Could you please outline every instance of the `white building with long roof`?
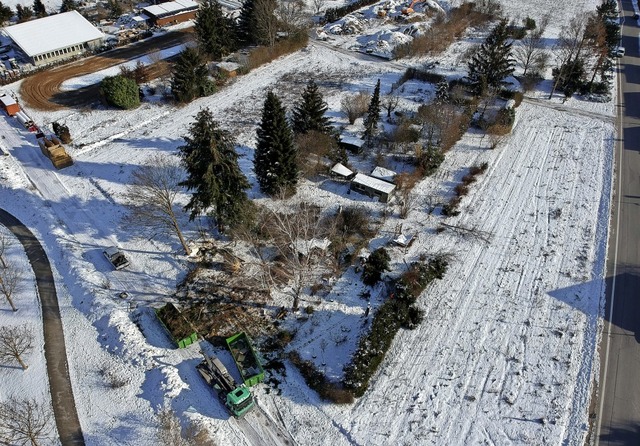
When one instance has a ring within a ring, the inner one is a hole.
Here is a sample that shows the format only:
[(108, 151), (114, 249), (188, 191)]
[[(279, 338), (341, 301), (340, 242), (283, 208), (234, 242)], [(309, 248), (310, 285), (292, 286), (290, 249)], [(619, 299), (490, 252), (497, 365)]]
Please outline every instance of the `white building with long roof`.
[(13, 42), (16, 47), (24, 53), (31, 63), (37, 66), (73, 57), (101, 45), (105, 35), (76, 11), (70, 11), (65, 13), (57, 14), (6, 27), (2, 30)]

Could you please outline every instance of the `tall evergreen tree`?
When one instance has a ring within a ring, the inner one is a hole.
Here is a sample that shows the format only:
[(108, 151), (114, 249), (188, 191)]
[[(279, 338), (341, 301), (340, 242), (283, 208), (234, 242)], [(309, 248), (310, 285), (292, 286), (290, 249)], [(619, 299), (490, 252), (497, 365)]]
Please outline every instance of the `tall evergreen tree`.
[(261, 45), (270, 45), (274, 43), (278, 24), (278, 20), (274, 13), (277, 7), (276, 0), (244, 0), (239, 15), (236, 30), (238, 40), (242, 43), (248, 45), (254, 44)]
[(479, 49), (468, 63), (468, 73), (467, 77), (476, 94), (482, 94), (486, 92), (487, 88), (496, 88), (503, 84), (503, 79), (512, 74), (514, 70), (515, 62), (511, 55), (511, 42), (508, 42), (509, 34), (507, 20), (502, 20), (491, 32)]
[(47, 16), (45, 5), (43, 4), (41, 0), (34, 0), (32, 9), (33, 9), (34, 14), (37, 18), (41, 18)]
[(234, 24), (232, 20), (224, 16), (221, 6), (216, 0), (204, 0), (201, 4), (196, 16), (195, 23), (195, 31), (201, 50), (212, 60), (218, 60), (225, 55), (232, 51), (235, 47)]
[(329, 119), (325, 116), (328, 106), (324, 101), (322, 95), (318, 89), (317, 85), (313, 80), (309, 80), (307, 86), (303, 92), (301, 101), (294, 107), (292, 121), (292, 125), (293, 131), (297, 134), (305, 133), (312, 130), (328, 134), (332, 131), (329, 123)]
[(251, 186), (238, 165), (238, 156), (234, 149), (235, 143), (229, 133), (219, 128), (209, 109), (205, 108), (196, 115), (196, 120), (189, 128), (189, 135), (183, 137), (186, 144), (178, 148), (180, 152), (182, 162), (187, 171), (188, 178), (180, 184), (193, 192), (189, 203), (185, 206), (185, 210), (190, 212), (191, 221), (203, 212), (212, 209), (211, 214), (215, 217), (219, 231), (224, 231), (225, 226), (233, 226), (242, 223), (246, 216), (250, 205), (245, 191)]
[(363, 135), (366, 142), (370, 146), (373, 137), (377, 129), (380, 113), (380, 81), (378, 78), (368, 109), (366, 117), (365, 115), (364, 124), (365, 130)]
[(237, 22), (236, 32), (238, 40), (243, 44), (247, 45), (255, 43), (255, 38), (254, 40), (256, 26), (255, 13), (255, 6), (256, 0), (244, 0), (241, 7)]
[(33, 13), (32, 9), (29, 7), (24, 7), (20, 4), (16, 4), (16, 12), (17, 18), (19, 23), (25, 22), (31, 20)]
[(172, 93), (175, 99), (180, 102), (189, 102), (198, 97), (208, 96), (214, 92), (215, 86), (208, 76), (208, 71), (206, 66), (202, 57), (196, 49), (189, 47), (184, 50), (179, 56), (173, 68), (173, 77), (171, 83)]
[(76, 10), (78, 10), (79, 7), (75, 0), (62, 0), (62, 3), (59, 12), (62, 13), (71, 11)]
[(280, 191), (289, 192), (294, 192), (298, 179), (297, 152), (293, 142), (293, 135), (286, 118), (286, 111), (280, 100), (273, 92), (269, 90), (264, 105), (261, 123), (257, 131), (257, 145), (254, 157), (254, 169), (261, 191), (272, 196)]
[(5, 5), (1, 2), (0, 3), (0, 25), (10, 20), (13, 15), (13, 11), (10, 7)]

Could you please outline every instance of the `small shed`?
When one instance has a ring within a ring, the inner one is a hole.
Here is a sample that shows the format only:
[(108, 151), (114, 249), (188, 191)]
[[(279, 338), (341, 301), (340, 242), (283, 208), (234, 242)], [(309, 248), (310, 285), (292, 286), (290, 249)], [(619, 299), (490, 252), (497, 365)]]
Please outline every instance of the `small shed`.
[(386, 203), (396, 187), (395, 185), (387, 182), (364, 174), (357, 173), (351, 182), (350, 189), (359, 193), (372, 197), (377, 197), (382, 202)]
[(395, 176), (397, 175), (397, 172), (382, 167), (376, 166), (372, 171), (370, 175), (371, 177), (379, 179), (390, 183), (394, 183)]
[(0, 98), (0, 105), (5, 111), (9, 116), (14, 116), (21, 110), (16, 100), (12, 97), (8, 95), (2, 95)]
[(331, 175), (342, 179), (349, 180), (354, 174), (355, 173), (341, 163), (336, 163), (331, 169), (330, 171)]
[(345, 149), (350, 151), (354, 153), (360, 153), (365, 143), (363, 139), (353, 136), (341, 135), (339, 145)]

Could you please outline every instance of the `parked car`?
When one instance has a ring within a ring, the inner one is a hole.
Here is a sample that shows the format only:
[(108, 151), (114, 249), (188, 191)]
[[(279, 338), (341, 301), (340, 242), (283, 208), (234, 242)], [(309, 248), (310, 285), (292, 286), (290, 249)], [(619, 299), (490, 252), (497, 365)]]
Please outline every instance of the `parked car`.
[(116, 247), (109, 247), (102, 252), (107, 259), (114, 267), (117, 270), (127, 267), (129, 264), (129, 262), (122, 251)]
[(616, 47), (614, 51), (614, 55), (619, 58), (624, 56), (625, 54), (625, 48), (623, 47)]

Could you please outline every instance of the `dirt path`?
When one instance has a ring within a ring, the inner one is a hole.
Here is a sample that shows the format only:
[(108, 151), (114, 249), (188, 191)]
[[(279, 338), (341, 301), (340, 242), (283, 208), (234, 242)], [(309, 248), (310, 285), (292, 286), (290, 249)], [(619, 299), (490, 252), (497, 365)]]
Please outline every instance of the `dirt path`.
[(25, 79), (20, 88), (20, 95), (22, 100), (28, 107), (40, 110), (56, 110), (68, 107), (84, 107), (98, 100), (98, 86), (94, 85), (71, 92), (60, 90), (60, 86), (65, 80), (95, 72), (119, 64), (136, 57), (188, 42), (193, 38), (192, 28), (171, 32), (130, 45), (93, 56), (65, 65), (37, 73)]
[(7, 227), (17, 238), (24, 248), (34, 272), (43, 315), (44, 345), (44, 350), (55, 421), (62, 446), (85, 444), (76, 409), (69, 372), (63, 330), (53, 276), (48, 259), (44, 250), (34, 234), (15, 217), (0, 208), (0, 223)]

